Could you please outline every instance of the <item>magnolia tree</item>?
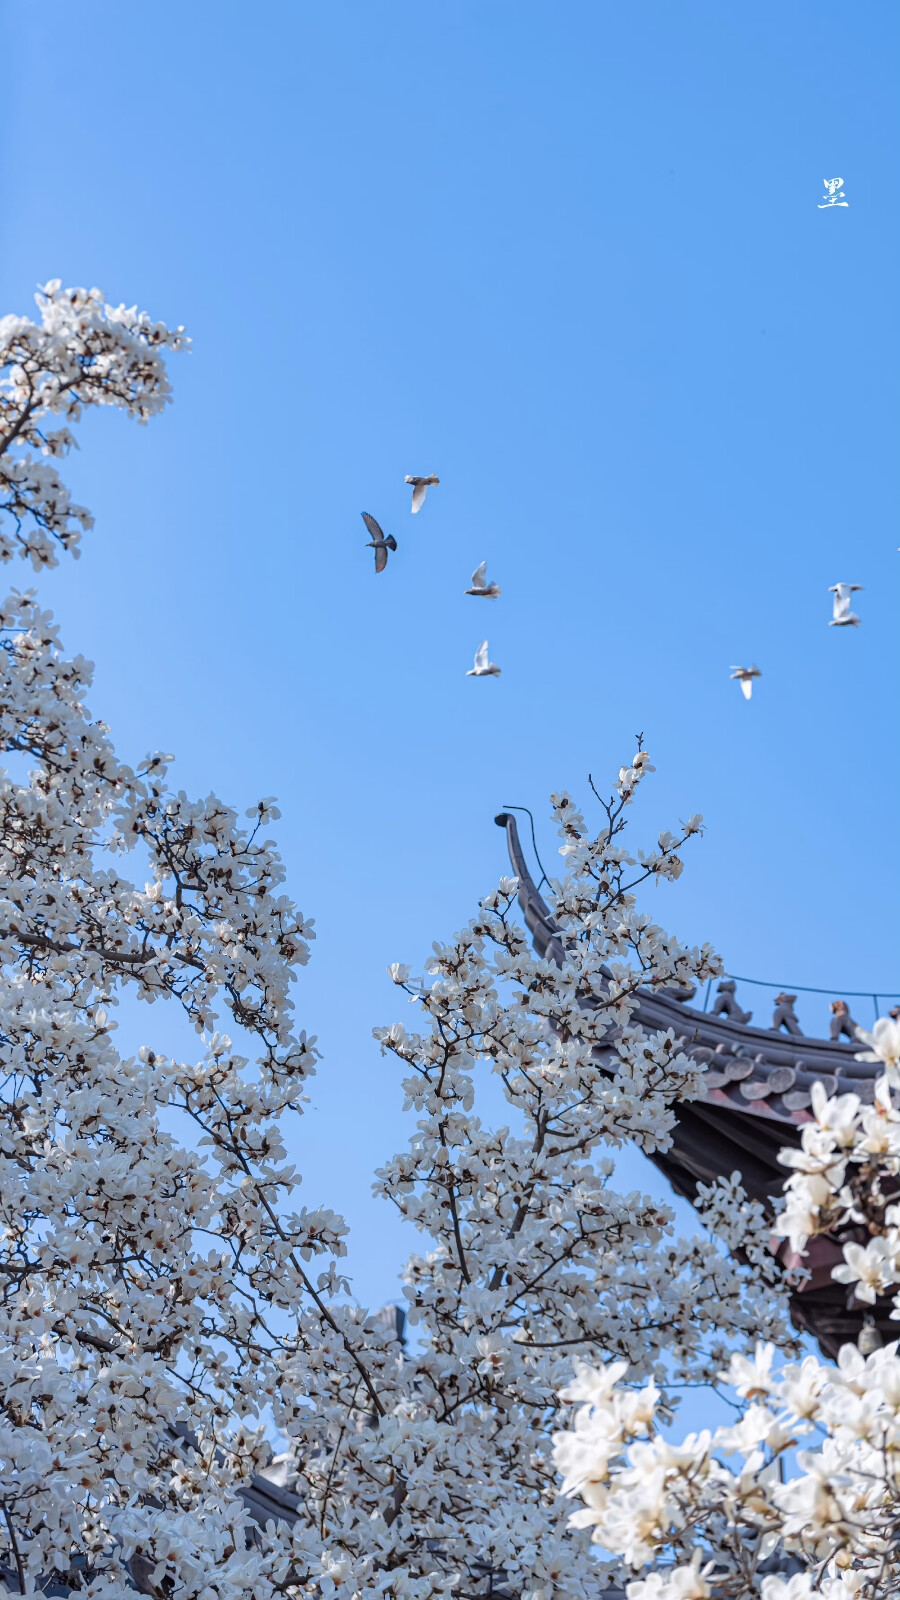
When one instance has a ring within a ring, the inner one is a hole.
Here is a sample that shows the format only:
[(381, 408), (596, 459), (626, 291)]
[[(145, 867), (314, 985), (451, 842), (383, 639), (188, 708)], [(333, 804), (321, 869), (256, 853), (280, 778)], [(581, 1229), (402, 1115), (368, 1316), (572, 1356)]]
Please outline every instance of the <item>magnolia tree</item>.
[[(194, 801), (168, 785), (169, 758), (157, 754), (132, 770), (85, 706), (89, 669), (64, 655), (55, 627), (31, 594), (13, 595), (1, 608), (0, 715), (10, 770), (0, 778), (0, 1542), (7, 1587), (24, 1593), (50, 1580), (111, 1600), (138, 1587), (159, 1597), (593, 1595), (619, 1553), (642, 1561), (645, 1544), (627, 1547), (592, 1512), (570, 1527), (571, 1504), (560, 1497), (552, 1437), (579, 1397), (624, 1431), (608, 1445), (605, 1472), (637, 1472), (615, 1450), (643, 1429), (645, 1452), (686, 1385), (716, 1384), (734, 1351), (757, 1383), (775, 1382), (752, 1353), (758, 1336), (792, 1353), (785, 1301), (766, 1247), (767, 1223), (734, 1183), (704, 1192), (707, 1221), (723, 1247), (708, 1238), (677, 1239), (666, 1207), (613, 1186), (612, 1152), (628, 1142), (649, 1153), (667, 1149), (680, 1102), (700, 1089), (700, 1070), (669, 1033), (645, 1034), (634, 1020), (638, 987), (664, 988), (721, 972), (709, 948), (684, 949), (635, 907), (641, 883), (677, 878), (697, 817), (639, 857), (624, 846), (625, 813), (650, 766), (640, 747), (590, 829), (567, 794), (554, 796), (564, 875), (550, 886), (563, 966), (536, 957), (515, 915), (516, 881), (504, 878), (450, 944), (435, 945), (422, 980), (392, 968), (409, 1022), (378, 1031), (416, 1123), (410, 1141), (377, 1175), (377, 1188), (420, 1233), (403, 1277), (412, 1338), (353, 1303), (340, 1265), (346, 1228), (330, 1209), (305, 1210), (285, 1144), (317, 1058), (316, 1046), (294, 1023), (291, 981), (308, 956), (311, 927), (281, 891), (282, 865), (266, 831), (278, 811), (260, 800), (242, 819), (213, 795)], [(47, 422), (113, 403), (143, 422), (168, 398), (162, 355), (186, 342), (95, 292), (43, 289), (38, 322), (9, 317), (0, 324), (0, 554), (51, 566), (90, 521), (43, 457), (60, 457), (72, 439)], [(735, 1513), (716, 1508), (714, 1468), (691, 1462), (671, 1490), (669, 1469), (653, 1462), (649, 1476), (667, 1495), (690, 1495), (676, 1558), (699, 1585), (689, 1528), (703, 1546), (720, 1539), (717, 1519), (741, 1516), (743, 1484), (761, 1479), (754, 1507), (777, 1538), (791, 1539), (794, 1513), (756, 1467), (728, 1483)], [(170, 1001), (195, 1025), (195, 1060), (181, 1061), (146, 1044), (135, 1056), (116, 1048), (115, 1004), (124, 995)], [(241, 1492), (284, 1442), (280, 1474), (295, 1496), (295, 1511), (262, 1528), (253, 1522)], [(869, 1112), (834, 1122), (841, 1149), (826, 1172), (850, 1172)], [(811, 1407), (861, 1381), (853, 1374), (809, 1386)], [(861, 1451), (878, 1483), (875, 1435), (847, 1449)], [(569, 1438), (589, 1454), (596, 1437), (583, 1422)], [(575, 1360), (591, 1363), (565, 1399)]]
[[(740, 1403), (733, 1423), (675, 1441), (659, 1425), (667, 1420), (664, 1397), (652, 1379), (636, 1386), (637, 1372), (624, 1361), (583, 1363), (563, 1395), (578, 1408), (573, 1428), (557, 1436), (556, 1458), (569, 1492), (581, 1495), (585, 1506), (572, 1517), (608, 1555), (617, 1554), (635, 1577), (628, 1585), (629, 1600), (733, 1600), (759, 1595), (765, 1600), (804, 1600), (819, 1593), (827, 1600), (878, 1600), (900, 1592), (900, 1356), (896, 1342), (863, 1355), (853, 1344), (842, 1348), (836, 1368), (809, 1355), (799, 1364), (776, 1365), (773, 1344), (760, 1342), (752, 1360), (736, 1352), (723, 1376)], [(812, 1236), (837, 1232), (848, 1241), (834, 1275), (863, 1306), (893, 1292), (895, 1319), (900, 1314), (900, 1109), (891, 1091), (900, 1085), (900, 1022), (882, 1018), (871, 1035), (858, 1031), (870, 1048), (860, 1058), (885, 1065), (870, 1106), (852, 1094), (829, 1099), (820, 1083), (812, 1091), (812, 1120), (803, 1127), (801, 1148), (783, 1151), (780, 1159), (791, 1171), (776, 1228), (801, 1253)], [(773, 1551), (781, 1555), (782, 1573), (765, 1572)]]

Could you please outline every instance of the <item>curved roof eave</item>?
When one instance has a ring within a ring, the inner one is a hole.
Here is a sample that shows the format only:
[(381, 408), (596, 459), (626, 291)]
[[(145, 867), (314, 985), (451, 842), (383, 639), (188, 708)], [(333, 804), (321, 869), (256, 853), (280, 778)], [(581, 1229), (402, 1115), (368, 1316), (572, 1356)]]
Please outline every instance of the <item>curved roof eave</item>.
[[(858, 1062), (856, 1041), (825, 1040), (758, 1027), (694, 1008), (689, 1002), (693, 992), (640, 989), (635, 1020), (648, 1031), (672, 1029), (684, 1052), (704, 1065), (704, 1095), (679, 1104), (671, 1149), (651, 1156), (678, 1194), (695, 1204), (697, 1184), (740, 1171), (747, 1194), (769, 1205), (782, 1193), (786, 1173), (777, 1156), (786, 1145), (799, 1145), (801, 1125), (810, 1119), (811, 1085), (820, 1080), (829, 1094), (852, 1092), (871, 1104), (881, 1064)], [(812, 1241), (803, 1263), (810, 1277), (790, 1296), (794, 1324), (814, 1334), (826, 1354), (834, 1356), (842, 1343), (856, 1341), (866, 1318), (872, 1314), (883, 1341), (896, 1339), (898, 1326), (890, 1321), (890, 1298), (871, 1308), (848, 1303), (849, 1291), (833, 1281), (830, 1270), (843, 1258), (839, 1240), (824, 1237)], [(564, 958), (558, 928), (533, 879), (522, 849), (514, 816), (502, 811), (494, 820), (505, 829), (511, 866), (517, 879), (520, 908), (538, 954), (561, 965)], [(785, 1267), (798, 1265), (782, 1240), (773, 1237), (772, 1248)]]

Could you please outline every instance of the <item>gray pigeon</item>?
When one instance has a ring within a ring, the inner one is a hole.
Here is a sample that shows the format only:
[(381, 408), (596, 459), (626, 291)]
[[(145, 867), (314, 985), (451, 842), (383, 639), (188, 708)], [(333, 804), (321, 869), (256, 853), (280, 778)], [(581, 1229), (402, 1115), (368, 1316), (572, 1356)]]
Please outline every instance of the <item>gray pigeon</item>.
[(406, 475), (405, 482), (413, 486), (411, 510), (413, 514), (417, 513), (424, 503), (428, 488), (439, 484), (440, 480), (435, 474), (424, 476), (414, 476)]
[(375, 549), (375, 567), (376, 573), (381, 573), (387, 567), (388, 551), (397, 551), (397, 543), (393, 535), (384, 535), (383, 531), (375, 518), (368, 513), (364, 512), (361, 514), (367, 529), (372, 537), (365, 547)]

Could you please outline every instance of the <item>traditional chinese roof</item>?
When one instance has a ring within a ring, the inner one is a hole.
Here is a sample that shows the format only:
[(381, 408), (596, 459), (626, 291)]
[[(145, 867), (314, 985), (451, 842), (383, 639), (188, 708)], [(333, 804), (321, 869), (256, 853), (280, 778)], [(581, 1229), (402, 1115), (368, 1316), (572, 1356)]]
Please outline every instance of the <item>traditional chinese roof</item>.
[[(858, 1042), (812, 1038), (796, 1033), (754, 1026), (725, 1015), (706, 1012), (692, 1006), (693, 991), (639, 991), (635, 1020), (648, 1031), (672, 1029), (684, 1052), (704, 1065), (704, 1097), (679, 1104), (672, 1148), (651, 1158), (678, 1194), (696, 1204), (696, 1186), (739, 1170), (746, 1193), (770, 1207), (782, 1190), (787, 1173), (777, 1158), (782, 1147), (799, 1144), (802, 1125), (812, 1117), (809, 1109), (813, 1084), (820, 1080), (830, 1095), (850, 1092), (871, 1103), (879, 1066), (857, 1060)], [(812, 1333), (826, 1355), (834, 1357), (842, 1344), (857, 1339), (870, 1313), (884, 1342), (897, 1338), (898, 1326), (889, 1320), (890, 1298), (871, 1308), (848, 1303), (851, 1291), (833, 1281), (830, 1270), (842, 1259), (840, 1242), (830, 1238), (813, 1239), (803, 1262), (810, 1276), (790, 1297), (794, 1326)], [(551, 913), (536, 887), (523, 852), (514, 816), (503, 812), (494, 820), (505, 829), (511, 864), (519, 885), (519, 902), (538, 954), (562, 964), (563, 950)], [(786, 1267), (800, 1264), (786, 1242), (773, 1238), (773, 1251)]]

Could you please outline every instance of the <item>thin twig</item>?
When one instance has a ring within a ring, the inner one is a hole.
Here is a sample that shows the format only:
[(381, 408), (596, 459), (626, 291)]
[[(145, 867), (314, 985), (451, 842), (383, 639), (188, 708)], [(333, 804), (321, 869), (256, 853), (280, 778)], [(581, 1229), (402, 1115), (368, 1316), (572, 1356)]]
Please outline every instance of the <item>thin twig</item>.
[(353, 1394), (348, 1404), (346, 1415), (341, 1427), (329, 1467), (323, 1494), (320, 1522), (320, 1537), (325, 1538), (325, 1518), (332, 1479), (339, 1451), (362, 1380), (359, 1379), (354, 1389)]

